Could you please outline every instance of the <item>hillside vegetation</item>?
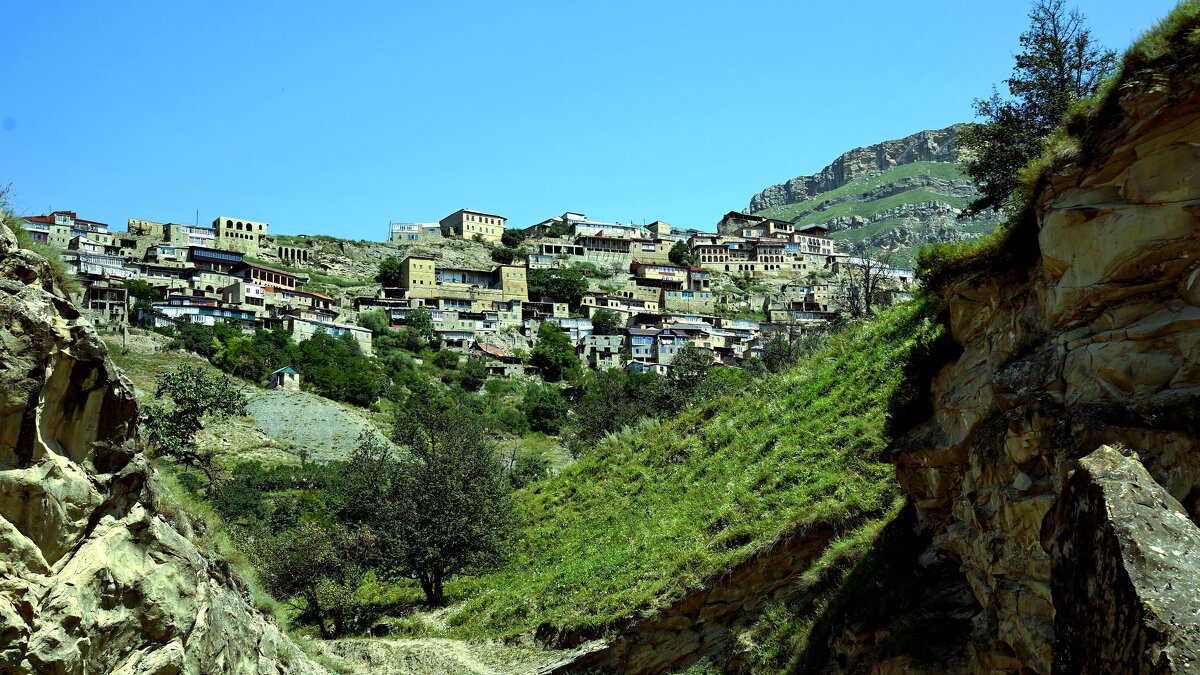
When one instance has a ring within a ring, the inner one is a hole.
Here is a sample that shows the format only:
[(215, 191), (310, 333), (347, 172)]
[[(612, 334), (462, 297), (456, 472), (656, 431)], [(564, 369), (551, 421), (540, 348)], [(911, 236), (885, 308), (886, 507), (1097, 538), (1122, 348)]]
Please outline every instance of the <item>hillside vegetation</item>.
[(524, 528), (503, 570), (460, 584), (449, 594), (465, 601), (449, 621), (453, 633), (463, 637), (508, 636), (529, 632), (544, 624), (559, 628), (609, 628), (652, 613), (680, 595), (699, 588), (784, 533), (819, 524), (834, 524), (849, 534), (870, 520), (886, 518), (898, 493), (890, 467), (875, 459), (888, 440), (885, 430), (890, 407), (905, 399), (902, 390), (907, 365), (929, 349), (940, 331), (927, 306), (911, 302), (835, 336), (801, 365), (713, 403), (689, 409), (671, 421), (629, 429), (602, 442), (593, 452), (557, 476), (516, 493)]

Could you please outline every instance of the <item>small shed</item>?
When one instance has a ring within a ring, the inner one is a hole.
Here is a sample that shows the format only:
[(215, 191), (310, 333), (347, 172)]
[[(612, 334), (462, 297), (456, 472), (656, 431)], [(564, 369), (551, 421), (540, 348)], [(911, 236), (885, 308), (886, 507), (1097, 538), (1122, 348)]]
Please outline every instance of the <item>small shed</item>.
[(289, 366), (278, 369), (270, 374), (268, 387), (271, 389), (281, 389), (300, 390), (300, 374), (295, 370)]

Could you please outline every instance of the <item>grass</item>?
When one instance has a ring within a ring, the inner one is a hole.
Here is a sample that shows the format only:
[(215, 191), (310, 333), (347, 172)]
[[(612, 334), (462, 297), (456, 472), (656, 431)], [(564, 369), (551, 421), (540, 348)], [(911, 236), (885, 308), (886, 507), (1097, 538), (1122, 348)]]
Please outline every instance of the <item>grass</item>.
[[(860, 176), (839, 187), (799, 203), (773, 207), (757, 212), (758, 215), (787, 220), (816, 209), (827, 202), (841, 197), (859, 195), (886, 184), (921, 175), (947, 180), (968, 180), (959, 164), (943, 162), (914, 162), (890, 168), (878, 174)], [(825, 222), (834, 217), (824, 215), (843, 205), (837, 205), (824, 212), (819, 212), (805, 218), (801, 223)], [(948, 202), (951, 198), (923, 190), (919, 190), (933, 196), (933, 200)], [(931, 200), (918, 198), (905, 200), (897, 203), (911, 203)], [(863, 206), (863, 202), (856, 202), (848, 206), (852, 208)], [(862, 215), (856, 209), (851, 215)]]
[(348, 288), (365, 286), (373, 284), (373, 280), (358, 278), (350, 278), (331, 275), (305, 268), (301, 268), (271, 261), (266, 261), (245, 255), (244, 260), (251, 263), (270, 267), (293, 273), (306, 275), (309, 280), (309, 288), (318, 286), (327, 287)]
[(898, 495), (892, 469), (875, 458), (888, 440), (883, 433), (890, 399), (903, 386), (901, 374), (911, 353), (934, 339), (940, 330), (925, 306), (912, 303), (840, 333), (803, 365), (661, 424), (647, 423), (612, 436), (561, 474), (517, 494), (518, 509), (525, 527), (514, 543), (509, 565), (492, 574), (456, 582), (448, 591), (463, 603), (450, 620), (452, 634), (461, 637), (504, 637), (527, 633), (542, 625), (603, 630), (655, 612), (674, 599), (700, 588), (785, 532), (827, 522), (851, 530), (868, 518), (885, 517)]

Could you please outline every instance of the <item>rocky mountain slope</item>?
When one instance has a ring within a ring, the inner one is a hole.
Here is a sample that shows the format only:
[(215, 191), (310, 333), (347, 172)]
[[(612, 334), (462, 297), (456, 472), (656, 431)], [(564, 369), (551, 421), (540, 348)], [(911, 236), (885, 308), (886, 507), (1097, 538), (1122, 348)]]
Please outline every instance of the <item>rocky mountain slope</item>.
[(947, 323), (959, 348), (930, 381), (931, 415), (913, 425), (888, 454), (939, 556), (960, 565), (978, 609), (969, 641), (974, 672), (1198, 672), (1200, 659), (1200, 529), (1200, 321), (1200, 42), (1200, 3), (1191, 2), (1127, 55), (1122, 77), (1110, 92), (1070, 122), (1061, 154), (1047, 158), (1031, 207), (1003, 238), (970, 258), (934, 261), (927, 276), (948, 305)]
[(977, 194), (973, 183), (960, 169), (957, 135), (964, 125), (955, 125), (944, 129), (924, 131), (906, 137), (848, 151), (815, 175), (797, 177), (764, 190), (753, 197), (746, 212), (808, 224), (822, 224), (829, 228), (834, 238), (845, 242), (842, 249), (856, 253), (891, 251), (895, 262), (910, 265), (920, 244), (969, 240), (992, 230), (998, 221), (997, 215), (989, 213), (960, 221), (958, 214)]
[[(248, 591), (222, 562), (211, 558), (172, 524), (157, 503), (137, 432), (138, 407), (130, 385), (106, 357), (106, 347), (66, 298), (44, 258), (20, 249), (6, 226), (0, 226), (0, 387), (4, 399), (0, 425), (0, 673), (323, 673), (285, 636), (247, 602)], [(186, 530), (187, 518), (176, 519)]]

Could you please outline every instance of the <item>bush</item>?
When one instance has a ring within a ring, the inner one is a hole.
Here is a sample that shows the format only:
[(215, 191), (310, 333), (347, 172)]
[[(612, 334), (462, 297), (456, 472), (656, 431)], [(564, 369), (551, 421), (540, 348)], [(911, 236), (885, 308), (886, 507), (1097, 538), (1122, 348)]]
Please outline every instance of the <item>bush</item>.
[(459, 357), (458, 353), (451, 350), (444, 350), (435, 353), (432, 358), (432, 363), (437, 367), (446, 370), (456, 370), (459, 365)]
[(527, 386), (522, 404), (522, 408), (532, 430), (553, 434), (558, 432), (567, 422), (569, 411), (568, 404), (560, 389), (552, 385), (541, 385), (532, 383)]

